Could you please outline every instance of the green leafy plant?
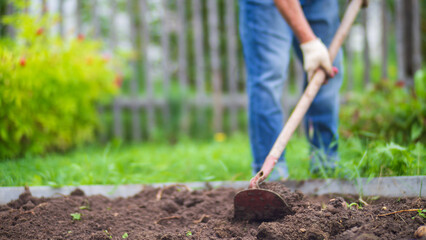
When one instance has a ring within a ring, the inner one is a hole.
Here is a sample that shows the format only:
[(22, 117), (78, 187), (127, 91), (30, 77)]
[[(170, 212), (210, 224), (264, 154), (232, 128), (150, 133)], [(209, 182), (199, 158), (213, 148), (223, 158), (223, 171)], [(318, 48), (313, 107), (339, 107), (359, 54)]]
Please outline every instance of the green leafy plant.
[(128, 238), (128, 233), (126, 231), (122, 236), (123, 240), (124, 239)]
[[(16, 36), (14, 40), (8, 39), (0, 39), (0, 94), (0, 148), (0, 158), (12, 158), (26, 154), (40, 154), (50, 150), (66, 150), (74, 146), (93, 140), (96, 132), (100, 130), (97, 112), (97, 105), (106, 103), (117, 90), (121, 82), (117, 82), (117, 75), (113, 69), (115, 64), (107, 57), (101, 54), (101, 43), (86, 39), (82, 36), (66, 41), (49, 34), (49, 29), (60, 19), (48, 15), (40, 17), (19, 13), (6, 16), (2, 19), (4, 24), (11, 25), (16, 29)], [(18, 8), (21, 1), (16, 1)]]
[(72, 220), (81, 220), (81, 214), (79, 213), (72, 213), (70, 214), (72, 218)]
[(418, 213), (418, 215), (424, 218), (426, 218), (426, 209), (425, 209), (420, 210), (419, 208)]
[(79, 207), (79, 209), (84, 210), (91, 210), (90, 204), (88, 200), (86, 199), (85, 198), (84, 203), (83, 205)]
[(366, 142), (359, 138), (354, 137), (345, 142), (341, 146), (341, 155), (345, 157), (344, 161), (340, 161), (337, 174), (343, 176), (347, 179), (354, 180), (364, 177), (368, 178), (386, 176), (422, 175), (426, 173), (424, 169), (425, 160), (423, 160), (426, 154), (426, 150), (423, 144), (419, 142), (415, 144), (411, 144), (404, 146), (392, 142), (388, 143), (379, 140)]
[(362, 209), (363, 208), (362, 205), (359, 204), (355, 202), (351, 202), (353, 203), (347, 204), (347, 208), (352, 209), (353, 206), (356, 206), (356, 209)]
[(111, 239), (112, 239), (112, 235), (107, 231), (109, 230), (104, 230), (104, 232), (107, 236), (108, 237)]
[(342, 107), (340, 117), (342, 135), (347, 137), (352, 136), (360, 136), (374, 140), (382, 140), (391, 141), (400, 144), (422, 142), (426, 142), (426, 128), (424, 127), (426, 123), (426, 89), (426, 75), (423, 70), (417, 73), (415, 79), (415, 85), (413, 91), (406, 89), (403, 82), (382, 81), (373, 85), (371, 89), (350, 95), (346, 105)]
[(192, 232), (191, 231), (187, 231), (186, 234), (187, 237), (192, 236)]
[[(426, 209), (419, 209), (417, 210), (418, 214), (417, 215), (421, 217), (426, 219)], [(416, 218), (414, 217), (416, 216), (412, 217), (412, 219)]]

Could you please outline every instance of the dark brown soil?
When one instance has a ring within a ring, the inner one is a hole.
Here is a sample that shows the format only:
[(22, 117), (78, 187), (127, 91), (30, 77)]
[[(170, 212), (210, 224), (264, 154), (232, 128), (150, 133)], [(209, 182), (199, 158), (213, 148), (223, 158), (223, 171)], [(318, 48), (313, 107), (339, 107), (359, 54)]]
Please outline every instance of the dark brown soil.
[[(267, 183), (263, 187), (279, 192), (291, 206), (294, 214), (272, 222), (257, 222), (237, 221), (233, 219), (233, 198), (238, 190), (226, 188), (190, 191), (183, 186), (173, 186), (161, 189), (147, 189), (132, 197), (112, 200), (100, 195), (88, 197), (80, 190), (75, 191), (71, 195), (57, 198), (35, 198), (28, 192), (21, 195), (19, 199), (0, 206), (0, 239), (122, 239), (128, 234), (127, 239), (159, 239), (163, 240), (186, 239), (344, 239), (366, 240), (387, 239), (415, 239), (415, 231), (426, 222), (417, 212), (404, 212), (383, 216), (378, 215), (400, 210), (425, 208), (426, 199), (384, 199), (368, 200), (370, 204), (359, 209), (355, 206), (348, 208), (347, 203), (355, 202), (356, 198), (349, 196), (342, 197), (332, 196), (308, 197), (298, 192), (292, 193), (279, 183)], [(81, 220), (73, 220), (72, 213), (81, 213)]]

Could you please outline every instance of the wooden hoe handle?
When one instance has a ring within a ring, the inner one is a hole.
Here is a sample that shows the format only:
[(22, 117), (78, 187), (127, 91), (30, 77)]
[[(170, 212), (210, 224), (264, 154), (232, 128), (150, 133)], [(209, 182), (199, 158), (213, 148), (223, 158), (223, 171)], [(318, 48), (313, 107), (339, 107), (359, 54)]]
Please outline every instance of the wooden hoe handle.
[[(259, 188), (258, 184), (265, 180), (273, 169), (276, 163), (283, 152), (287, 144), (295, 130), (302, 120), (305, 114), (309, 108), (313, 100), (326, 79), (326, 73), (322, 70), (315, 71), (316, 72), (306, 88), (303, 94), (275, 142), (266, 159), (261, 169), (250, 181), (249, 188)], [(353, 23), (362, 5), (364, 4), (365, 0), (352, 0), (346, 10), (344, 16), (329, 48), (329, 53), (332, 63), (335, 58)]]

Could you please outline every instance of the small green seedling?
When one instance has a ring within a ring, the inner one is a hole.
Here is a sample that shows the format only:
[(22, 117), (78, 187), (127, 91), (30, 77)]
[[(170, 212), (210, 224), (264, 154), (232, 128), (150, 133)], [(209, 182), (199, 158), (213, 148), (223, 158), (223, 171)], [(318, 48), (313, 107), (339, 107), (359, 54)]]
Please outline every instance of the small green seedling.
[(69, 234), (70, 234), (73, 232), (71, 231), (66, 232)]
[(128, 233), (126, 231), (122, 236), (123, 240), (124, 239), (128, 238)]
[(359, 209), (362, 209), (362, 206), (355, 202), (350, 203), (352, 204), (347, 204), (347, 207), (350, 209), (352, 209), (352, 206), (356, 206), (358, 210)]
[[(417, 211), (419, 216), (426, 219), (426, 209), (418, 209)], [(412, 219), (416, 218), (414, 217), (416, 216), (412, 217)]]
[(69, 214), (71, 215), (73, 220), (81, 220), (81, 214), (79, 213), (73, 213)]
[(111, 239), (112, 239), (112, 235), (107, 231), (109, 230), (104, 230), (104, 231), (108, 238), (109, 237)]
[(187, 237), (192, 236), (192, 232), (191, 231), (187, 231), (186, 234)]
[(91, 210), (90, 204), (88, 200), (86, 199), (85, 199), (83, 204), (81, 205), (83, 206), (78, 207), (82, 210)]

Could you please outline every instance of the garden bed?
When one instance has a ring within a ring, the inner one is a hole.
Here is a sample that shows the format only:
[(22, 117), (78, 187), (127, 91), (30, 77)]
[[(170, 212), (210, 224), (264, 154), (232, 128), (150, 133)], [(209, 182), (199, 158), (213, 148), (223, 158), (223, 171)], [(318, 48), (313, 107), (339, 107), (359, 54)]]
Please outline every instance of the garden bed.
[(257, 222), (237, 221), (233, 219), (233, 198), (238, 189), (226, 187), (192, 190), (183, 185), (172, 185), (161, 188), (145, 187), (142, 191), (131, 197), (110, 199), (102, 195), (86, 196), (84, 192), (78, 189), (73, 191), (70, 195), (48, 198), (33, 197), (28, 189), (17, 198), (5, 205), (0, 205), (0, 239), (164, 239), (336, 239), (413, 239), (415, 231), (426, 222), (424, 218), (416, 211), (393, 213), (395, 211), (426, 208), (426, 198), (413, 197), (409, 198), (364, 198), (369, 204), (361, 207), (357, 196), (346, 195), (342, 196), (334, 195), (308, 196), (298, 191), (294, 192), (280, 183), (267, 183), (263, 187), (279, 192), (291, 206), (294, 213), (272, 222)]

